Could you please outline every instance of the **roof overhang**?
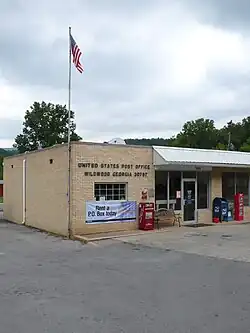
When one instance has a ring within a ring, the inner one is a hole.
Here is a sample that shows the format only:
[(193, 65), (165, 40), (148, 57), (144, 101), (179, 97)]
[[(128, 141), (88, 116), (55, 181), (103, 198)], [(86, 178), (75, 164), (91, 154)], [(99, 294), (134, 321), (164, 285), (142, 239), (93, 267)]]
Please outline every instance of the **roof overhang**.
[[(174, 156), (170, 153), (168, 157), (168, 152), (166, 148), (166, 154), (163, 154), (161, 149), (156, 149), (159, 147), (153, 147), (154, 165), (156, 170), (180, 170), (201, 171), (211, 171), (213, 167), (228, 168), (246, 168), (250, 169), (250, 163), (248, 164), (240, 163), (238, 160), (237, 163), (226, 163), (218, 158), (212, 162), (197, 160), (197, 156), (192, 162), (189, 158), (189, 161), (185, 161), (182, 154), (181, 150), (178, 151), (178, 155), (174, 153), (180, 158), (172, 159), (170, 158)], [(195, 153), (199, 153), (199, 149), (194, 149)], [(188, 150), (183, 148), (183, 152)], [(250, 158), (250, 154), (246, 157)], [(233, 159), (232, 157), (232, 162), (234, 162)], [(209, 155), (209, 150), (207, 154)], [(214, 151), (212, 151), (214, 155)]]

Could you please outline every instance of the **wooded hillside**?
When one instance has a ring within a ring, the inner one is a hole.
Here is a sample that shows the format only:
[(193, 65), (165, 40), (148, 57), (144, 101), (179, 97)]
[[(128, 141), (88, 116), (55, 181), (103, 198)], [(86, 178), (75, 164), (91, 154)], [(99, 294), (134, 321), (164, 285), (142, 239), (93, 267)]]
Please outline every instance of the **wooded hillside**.
[(241, 151), (250, 152), (250, 116), (236, 123), (232, 121), (228, 122), (225, 126), (219, 129), (215, 127), (214, 120), (201, 118), (186, 122), (183, 126), (182, 130), (175, 136), (170, 138), (157, 138), (127, 139), (125, 140), (127, 144), (143, 145), (154, 145), (184, 147), (196, 148)]

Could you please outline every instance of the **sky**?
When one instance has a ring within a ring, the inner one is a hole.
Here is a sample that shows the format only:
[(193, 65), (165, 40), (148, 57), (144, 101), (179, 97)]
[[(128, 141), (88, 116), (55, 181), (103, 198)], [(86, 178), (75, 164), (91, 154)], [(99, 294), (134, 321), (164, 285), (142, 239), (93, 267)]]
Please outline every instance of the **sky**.
[(83, 54), (81, 60), (85, 70), (82, 75), (72, 66), (72, 102), (71, 107), (76, 117), (77, 132), (86, 141), (106, 141), (116, 137), (126, 138), (159, 137), (169, 137), (179, 132), (186, 121), (202, 117), (214, 119), (216, 126), (221, 127), (229, 120), (238, 121), (250, 114), (250, 0), (69, 0), (44, 0), (39, 2), (32, 0), (1, 0), (0, 8), (0, 147), (9, 147), (13, 144), (15, 136), (21, 132), (25, 111), (36, 101), (44, 101), (63, 105), (68, 103), (68, 27), (72, 26), (72, 34)]

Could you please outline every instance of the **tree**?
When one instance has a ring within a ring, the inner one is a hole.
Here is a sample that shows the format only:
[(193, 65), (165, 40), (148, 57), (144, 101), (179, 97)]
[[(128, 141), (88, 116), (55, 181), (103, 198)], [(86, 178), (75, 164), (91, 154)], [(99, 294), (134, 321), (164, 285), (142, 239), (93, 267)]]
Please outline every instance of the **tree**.
[[(220, 141), (224, 144), (230, 149), (228, 150), (239, 150), (242, 144), (242, 140), (244, 140), (244, 130), (241, 122), (234, 123), (233, 121), (229, 121), (219, 132), (220, 137)], [(230, 146), (228, 147), (228, 143)]]
[(240, 151), (245, 152), (250, 152), (250, 136), (245, 143), (244, 142), (240, 149)]
[(227, 149), (226, 145), (220, 142), (218, 142), (215, 148), (217, 150), (227, 150)]
[(171, 138), (167, 139), (161, 138), (157, 137), (159, 138), (151, 138), (133, 139), (127, 139), (125, 140), (126, 144), (133, 145), (151, 146), (157, 145), (160, 146), (170, 146), (174, 142), (175, 138)]
[[(44, 148), (67, 142), (68, 130), (68, 110), (65, 106), (42, 102), (43, 103), (35, 102), (30, 108), (31, 109), (26, 111), (24, 119), (22, 133), (15, 138), (15, 142), (13, 146), (18, 149), (19, 153), (36, 150), (40, 147)], [(71, 141), (78, 141), (82, 138), (75, 133), (76, 126), (74, 122), (74, 112), (71, 110), (71, 121), (70, 125), (71, 135)]]
[(200, 118), (194, 121), (189, 121), (184, 124), (181, 132), (177, 135), (175, 140), (174, 145), (182, 147), (200, 148), (205, 149), (211, 149), (216, 147), (217, 141), (217, 129), (215, 128), (214, 121), (209, 119)]
[(155, 138), (147, 139), (149, 138), (137, 139), (126, 139), (126, 144), (147, 145), (155, 145), (185, 147), (224, 150), (228, 150), (250, 152), (250, 116), (245, 118), (240, 121), (235, 123), (231, 120), (223, 127), (219, 129), (215, 128), (214, 121), (210, 119), (199, 118), (195, 120), (189, 121), (184, 124), (182, 130), (177, 135), (170, 138)]
[(14, 155), (15, 153), (15, 151), (8, 151), (2, 148), (0, 148), (0, 180), (4, 179), (3, 178), (3, 162), (5, 157)]

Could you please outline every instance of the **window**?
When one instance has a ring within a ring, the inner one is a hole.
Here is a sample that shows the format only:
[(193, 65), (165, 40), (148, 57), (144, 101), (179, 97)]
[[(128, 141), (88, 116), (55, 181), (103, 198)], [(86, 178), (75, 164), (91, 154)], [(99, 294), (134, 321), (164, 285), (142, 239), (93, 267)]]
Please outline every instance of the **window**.
[(209, 172), (198, 172), (197, 175), (197, 196), (198, 194), (197, 203), (197, 208), (200, 209), (204, 209), (209, 208), (209, 188), (210, 176)]
[(238, 193), (239, 192), (244, 194), (244, 205), (247, 206), (249, 205), (249, 175), (246, 173), (236, 173), (236, 193)]
[(181, 172), (177, 171), (175, 172), (169, 172), (169, 206), (171, 206), (173, 201), (174, 203), (175, 201), (174, 209), (177, 210), (181, 210), (181, 198), (176, 198), (176, 195), (177, 191), (181, 191)]
[(183, 178), (196, 178), (196, 171), (184, 171), (183, 174)]
[(168, 186), (168, 172), (164, 171), (157, 171), (155, 177), (155, 199), (158, 200), (167, 200)]
[(105, 198), (105, 200), (126, 200), (126, 184), (113, 183), (103, 184), (105, 183), (94, 184), (94, 195), (96, 199), (96, 201), (98, 201), (102, 198)]
[(222, 174), (222, 196), (226, 198), (229, 202), (233, 203), (234, 201), (234, 195), (239, 192), (244, 194), (244, 205), (247, 206), (249, 205), (249, 176), (247, 173), (243, 173), (237, 172), (238, 173), (230, 172), (226, 172)]
[[(182, 194), (181, 190), (183, 190), (182, 185), (182, 180), (189, 178), (197, 179), (197, 209), (206, 209), (210, 207), (210, 186), (211, 172), (203, 172), (183, 171), (185, 172), (177, 171), (156, 171), (156, 184), (155, 182), (156, 190), (156, 201), (166, 200), (170, 209), (172, 207), (176, 210), (182, 210)], [(169, 178), (167, 177), (169, 173)]]
[(233, 202), (234, 201), (235, 187), (235, 173), (233, 172), (226, 172), (222, 174), (222, 197), (226, 198), (229, 202)]

